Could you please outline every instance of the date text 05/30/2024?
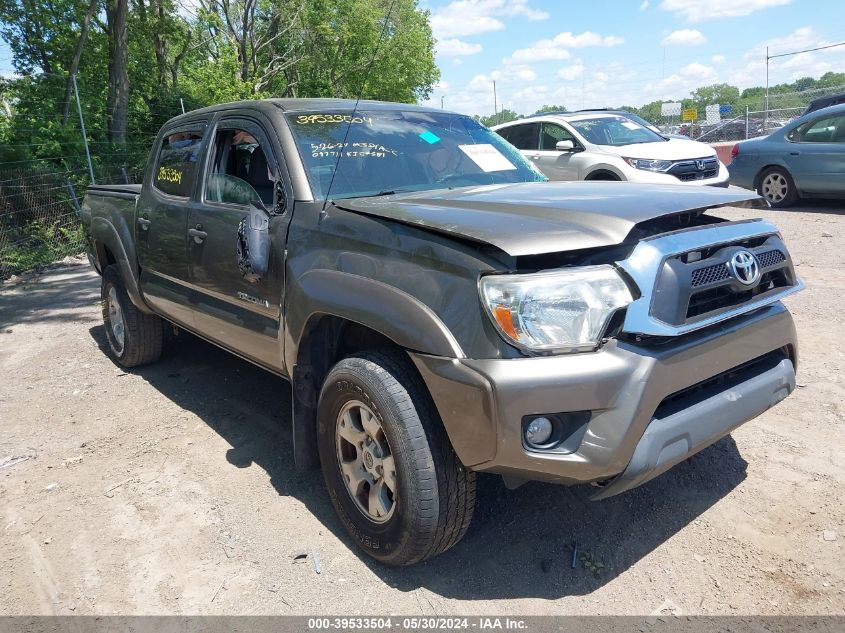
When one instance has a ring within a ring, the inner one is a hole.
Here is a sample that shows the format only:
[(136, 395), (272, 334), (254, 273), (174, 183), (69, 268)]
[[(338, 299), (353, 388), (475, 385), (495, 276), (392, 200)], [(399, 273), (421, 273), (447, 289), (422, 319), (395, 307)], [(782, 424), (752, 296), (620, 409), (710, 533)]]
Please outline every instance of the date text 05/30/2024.
[(482, 617), (473, 618), (453, 617), (406, 617), (402, 618), (354, 617), (341, 617), (337, 618), (308, 618), (307, 630), (430, 630), (434, 631), (443, 630), (524, 630), (528, 629), (526, 620), (516, 618)]

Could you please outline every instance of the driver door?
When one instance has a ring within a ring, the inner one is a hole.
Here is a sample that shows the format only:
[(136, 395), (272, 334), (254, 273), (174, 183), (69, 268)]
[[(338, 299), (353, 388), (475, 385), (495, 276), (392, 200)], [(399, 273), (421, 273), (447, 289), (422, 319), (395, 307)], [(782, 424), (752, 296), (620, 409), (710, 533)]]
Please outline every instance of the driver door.
[[(280, 168), (268, 136), (255, 120), (244, 118), (222, 118), (211, 136), (200, 194), (190, 210), (188, 217), (189, 240), (188, 253), (191, 281), (195, 292), (194, 321), (199, 334), (265, 366), (279, 370), (283, 369), (281, 314), (284, 286), (284, 249), (290, 214), (284, 208), (284, 186), (279, 180)], [(270, 260), (267, 273), (257, 280), (246, 278), (239, 265), (239, 226), (250, 210), (253, 201), (260, 201), (259, 206), (267, 210), (269, 216)]]

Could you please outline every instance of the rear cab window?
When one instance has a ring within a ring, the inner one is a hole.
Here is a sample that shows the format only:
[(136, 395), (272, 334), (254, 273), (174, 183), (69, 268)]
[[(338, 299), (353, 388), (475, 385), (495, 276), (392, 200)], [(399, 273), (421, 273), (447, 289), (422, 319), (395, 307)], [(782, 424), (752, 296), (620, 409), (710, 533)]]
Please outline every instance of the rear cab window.
[(166, 134), (161, 141), (152, 180), (154, 187), (161, 192), (167, 195), (186, 198), (190, 197), (196, 177), (201, 156), (200, 151), (205, 130), (203, 125), (198, 124), (191, 127), (177, 129)]

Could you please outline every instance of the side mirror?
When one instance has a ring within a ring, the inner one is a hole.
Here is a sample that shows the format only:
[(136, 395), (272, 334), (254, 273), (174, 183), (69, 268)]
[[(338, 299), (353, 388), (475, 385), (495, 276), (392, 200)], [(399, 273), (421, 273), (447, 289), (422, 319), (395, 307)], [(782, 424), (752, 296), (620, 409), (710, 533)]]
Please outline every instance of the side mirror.
[(575, 150), (575, 144), (573, 140), (562, 140), (557, 142), (555, 147), (557, 151), (566, 152), (571, 152)]
[(250, 204), (249, 213), (240, 221), (238, 229), (237, 256), (239, 269), (244, 278), (253, 283), (257, 282), (266, 275), (269, 267), (270, 244), (269, 227), (269, 215), (261, 202), (256, 200)]

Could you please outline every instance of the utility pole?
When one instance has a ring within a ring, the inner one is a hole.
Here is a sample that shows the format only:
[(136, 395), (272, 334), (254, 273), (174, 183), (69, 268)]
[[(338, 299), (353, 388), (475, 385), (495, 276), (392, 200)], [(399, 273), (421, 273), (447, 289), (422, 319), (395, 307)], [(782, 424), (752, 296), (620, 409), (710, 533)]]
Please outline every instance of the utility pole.
[(493, 86), (494, 108), (494, 117), (498, 119), (498, 108), (496, 90), (496, 83), (494, 79), (493, 82)]
[(88, 164), (90, 179), (90, 184), (96, 184), (94, 174), (91, 157), (87, 140), (87, 136), (79, 95), (76, 79), (76, 75), (72, 75), (72, 79), (73, 87), (76, 99), (83, 141)]
[(445, 109), (444, 104), (444, 96), (441, 96), (441, 109)]
[(767, 45), (766, 50), (766, 78), (765, 101), (765, 107), (763, 129), (764, 136), (768, 128), (769, 102), (769, 62), (770, 58), (769, 53), (769, 48)]

